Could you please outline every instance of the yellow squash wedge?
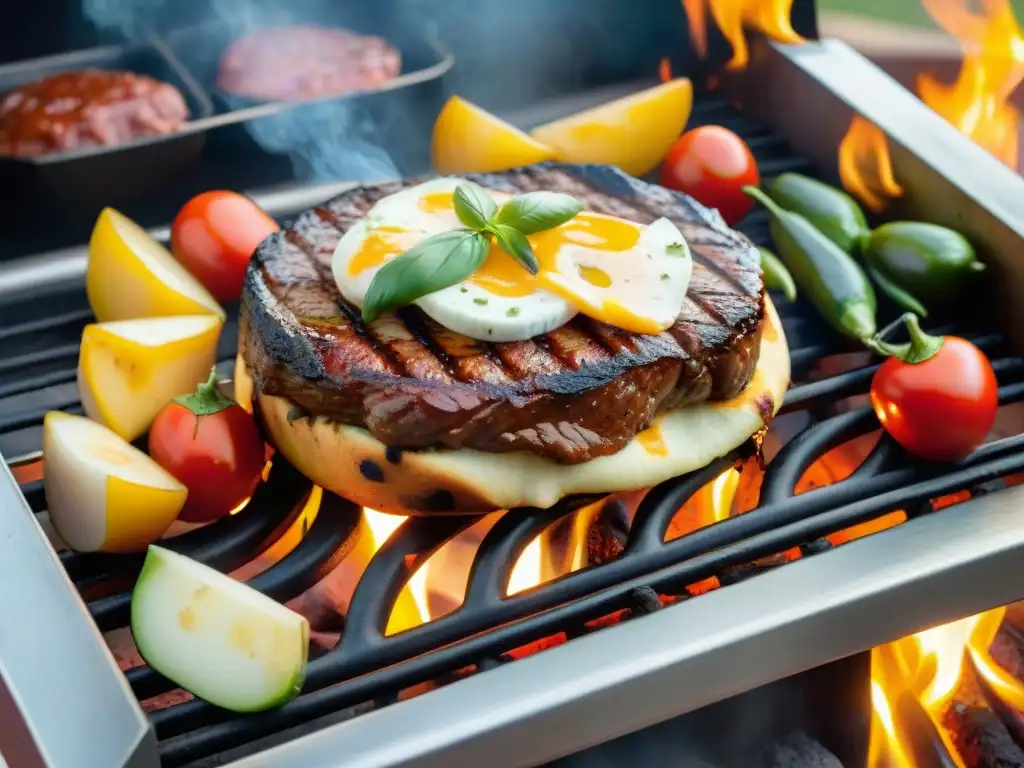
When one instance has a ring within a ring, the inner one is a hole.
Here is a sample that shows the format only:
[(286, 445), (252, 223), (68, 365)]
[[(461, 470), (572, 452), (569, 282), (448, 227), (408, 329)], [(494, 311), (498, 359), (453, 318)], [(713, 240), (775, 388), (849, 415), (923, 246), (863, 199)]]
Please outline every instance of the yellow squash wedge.
[(207, 379), (214, 364), (222, 320), (214, 314), (141, 319), (92, 324), (84, 328), (79, 357), (78, 382), (81, 399), (86, 415), (109, 428), (119, 436), (130, 441), (144, 434), (160, 410), (175, 397), (194, 391), (197, 385)]
[(224, 318), (225, 312), (203, 285), (181, 265), (168, 250), (132, 221), (114, 209), (105, 208), (97, 219), (89, 244), (86, 278), (87, 296), (96, 318), (102, 322), (158, 316), (212, 314)]
[(162, 536), (176, 518), (187, 498), (187, 489), (148, 456), (103, 426), (84, 417), (53, 411), (45, 415), (43, 432), (44, 490), (49, 514), (56, 532), (68, 546), (77, 551), (127, 553), (143, 551)]
[(554, 150), (557, 159), (564, 162), (587, 164), (592, 163), (613, 165), (634, 176), (643, 176), (655, 169), (686, 126), (691, 112), (693, 96), (691, 81), (685, 78), (679, 78), (536, 128), (530, 133), (533, 138)]
[(553, 151), (508, 123), (457, 96), (452, 96), (442, 109), (435, 123), (432, 140), (432, 159), (435, 169), (442, 174), (497, 172), (553, 159)]

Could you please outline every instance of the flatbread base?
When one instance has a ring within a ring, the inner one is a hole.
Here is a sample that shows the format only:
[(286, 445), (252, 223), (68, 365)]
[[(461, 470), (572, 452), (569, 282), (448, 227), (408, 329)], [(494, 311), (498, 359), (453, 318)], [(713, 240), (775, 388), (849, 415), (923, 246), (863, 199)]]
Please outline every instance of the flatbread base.
[[(566, 496), (581, 493), (613, 493), (647, 488), (702, 467), (735, 449), (768, 423), (778, 411), (790, 381), (789, 350), (778, 314), (767, 296), (759, 362), (751, 382), (739, 396), (728, 401), (692, 405), (660, 415), (650, 429), (637, 436), (619, 452), (576, 465), (561, 465), (529, 453), (488, 453), (470, 449), (391, 452), (365, 429), (318, 418), (287, 419), (294, 405), (286, 399), (256, 393), (256, 409), (272, 444), (301, 472), (318, 485), (363, 506), (390, 513), (407, 515), (485, 513), (522, 506), (548, 508)], [(253, 387), (240, 356), (236, 368), (236, 397), (242, 399)]]

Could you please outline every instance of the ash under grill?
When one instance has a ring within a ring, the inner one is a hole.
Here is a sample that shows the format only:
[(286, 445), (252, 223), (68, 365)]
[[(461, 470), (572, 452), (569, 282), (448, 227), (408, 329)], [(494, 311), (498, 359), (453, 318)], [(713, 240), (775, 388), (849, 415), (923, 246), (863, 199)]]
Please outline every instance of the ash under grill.
[[(341, 719), (393, 703), (410, 688), (488, 672), (542, 647), (556, 645), (659, 610), (662, 605), (694, 599), (711, 585), (723, 588), (833, 548), (838, 533), (901, 509), (910, 519), (934, 513), (936, 500), (961, 491), (997, 490), (1011, 474), (1024, 471), (1024, 435), (993, 441), (953, 468), (914, 462), (886, 437), (877, 441), (847, 480), (808, 490), (800, 483), (806, 471), (832, 450), (879, 433), (878, 421), (863, 399), (875, 366), (864, 356), (854, 358), (852, 368), (834, 355), (850, 352), (807, 306), (776, 300), (791, 349), (794, 383), (764, 444), (769, 461), (762, 475), (749, 446), (690, 475), (664, 483), (648, 493), (637, 506), (613, 499), (594, 515), (589, 561), (603, 563), (507, 598), (504, 593), (518, 557), (540, 533), (576, 519), (593, 498), (567, 500), (551, 510), (518, 509), (499, 518), (479, 543), (462, 607), (398, 635), (384, 634), (400, 590), (421, 563), (477, 521), (463, 517), (409, 519), (368, 562), (340, 620), (328, 629), (343, 629), (338, 646), (314, 652), (302, 697), (276, 711), (238, 717), (193, 699), (150, 712), (163, 766), (176, 766), (210, 758), (216, 762), (263, 746), (318, 718)], [(169, 547), (223, 571), (236, 571), (262, 556), (283, 535), (300, 529), (301, 542), (249, 581), (250, 585), (283, 602), (297, 598), (347, 561), (368, 533), (360, 510), (343, 499), (326, 494), (312, 524), (302, 514), (311, 484), (280, 458), (244, 512), (170, 540)], [(0, 453), (11, 459), (39, 450), (42, 416), (50, 408), (80, 413), (75, 376), (78, 339), (90, 316), (81, 287), (69, 285), (56, 302), (4, 306), (0, 336)], [(63, 552), (59, 559), (101, 631), (117, 630), (128, 623), (131, 585), (142, 558)], [(721, 100), (699, 97), (691, 124), (721, 124), (739, 132), (753, 150), (766, 180), (784, 171), (812, 172), (809, 162), (793, 153), (784, 139)], [(725, 472), (740, 466), (740, 485), (761, 493), (758, 508), (697, 529), (674, 522), (677, 512)], [(993, 358), (1003, 406), (1024, 400), (1024, 359), (1008, 353), (999, 333), (950, 327), (930, 330), (965, 334)], [(169, 693), (175, 685), (145, 666), (125, 673), (134, 695), (142, 701)], [(46, 509), (37, 463), (30, 457), (16, 466), (22, 492), (36, 514)], [(221, 335), (220, 370), (226, 377), (233, 365), (237, 325), (232, 318)], [(768, 245), (767, 218), (758, 212), (738, 227), (756, 243)]]

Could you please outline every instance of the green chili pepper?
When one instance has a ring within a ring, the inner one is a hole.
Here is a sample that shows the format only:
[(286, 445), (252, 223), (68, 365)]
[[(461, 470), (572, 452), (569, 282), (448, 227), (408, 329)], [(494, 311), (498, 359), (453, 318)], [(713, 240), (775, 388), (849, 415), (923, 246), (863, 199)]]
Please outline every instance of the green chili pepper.
[(758, 250), (760, 254), (762, 271), (766, 288), (781, 291), (788, 301), (794, 301), (796, 297), (796, 286), (792, 276), (780, 259), (770, 251), (760, 246)]
[(927, 314), (926, 307), (936, 309), (950, 305), (957, 299), (972, 277), (986, 268), (977, 258), (971, 243), (958, 232), (929, 223), (900, 221), (886, 224), (872, 232), (864, 247), (864, 253), (871, 275), (890, 299), (900, 307), (922, 316)]
[(844, 192), (814, 179), (795, 173), (783, 173), (767, 188), (768, 195), (784, 209), (800, 214), (843, 250), (851, 255), (858, 248), (863, 239), (869, 235), (870, 231), (863, 211), (855, 200)]
[(876, 297), (867, 277), (853, 258), (817, 229), (802, 215), (784, 210), (758, 188), (747, 186), (744, 191), (765, 206), (771, 214), (770, 232), (777, 252), (788, 268), (801, 291), (835, 329), (847, 336), (859, 340), (868, 339), (876, 333)]

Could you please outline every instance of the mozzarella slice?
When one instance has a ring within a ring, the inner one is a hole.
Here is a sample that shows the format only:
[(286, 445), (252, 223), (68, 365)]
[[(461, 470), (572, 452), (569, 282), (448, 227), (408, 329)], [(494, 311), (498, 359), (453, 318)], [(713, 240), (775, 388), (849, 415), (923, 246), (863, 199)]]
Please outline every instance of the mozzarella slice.
[[(445, 328), (478, 340), (497, 342), (525, 340), (548, 332), (567, 323), (578, 311), (569, 302), (542, 288), (534, 277), (495, 246), (485, 266), (474, 277), (420, 298), (413, 303)], [(373, 229), (369, 220), (358, 222), (347, 231), (337, 246), (332, 263), (333, 276), (343, 297), (360, 308), (372, 281), (382, 265), (430, 235), (423, 232), (391, 231), (398, 228), (393, 224), (385, 224)], [(393, 252), (377, 263), (365, 255), (382, 240), (394, 245)], [(360, 260), (375, 264), (367, 268), (360, 268)]]
[[(692, 270), (689, 250), (679, 230), (668, 219), (660, 219), (647, 227), (612, 216), (585, 212), (563, 225), (528, 237), (540, 265), (538, 275), (532, 275), (494, 242), (485, 263), (463, 281), (416, 299), (414, 303), (443, 327), (478, 340), (500, 342), (526, 340), (563, 326), (578, 312), (636, 333), (658, 334), (672, 325), (681, 310)], [(333, 275), (343, 297), (360, 308), (375, 276), (383, 266), (431, 236), (463, 227), (453, 211), (453, 193), (463, 180), (446, 176), (383, 198), (341, 238), (332, 260)], [(487, 190), (499, 205), (510, 197), (507, 193)]]
[(371, 208), (364, 220), (370, 230), (383, 226), (398, 227), (411, 231), (435, 234), (463, 227), (450, 204), (451, 197), (458, 185), (466, 182), (458, 178), (441, 177), (384, 197)]
[(542, 289), (525, 296), (513, 297), (496, 295), (470, 281), (467, 281), (420, 298), (416, 303), (428, 315), (444, 327), (475, 339), (498, 342), (526, 340), (553, 330), (567, 323), (578, 312), (570, 303)]
[(553, 267), (542, 271), (539, 276), (542, 285), (574, 304), (582, 313), (604, 322), (636, 333), (658, 334), (673, 324), (681, 311), (692, 272), (692, 258), (683, 236), (671, 221), (661, 217), (640, 233), (636, 247), (623, 251), (605, 251), (571, 243), (563, 244), (555, 254)]

